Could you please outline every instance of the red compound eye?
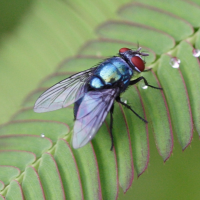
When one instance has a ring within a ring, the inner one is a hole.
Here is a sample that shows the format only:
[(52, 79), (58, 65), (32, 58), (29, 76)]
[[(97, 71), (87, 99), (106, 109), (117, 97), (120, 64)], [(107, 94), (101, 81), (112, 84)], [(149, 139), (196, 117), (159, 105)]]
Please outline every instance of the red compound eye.
[(119, 53), (123, 53), (131, 49), (127, 48), (123, 47), (125, 48), (121, 48), (119, 51)]
[(143, 61), (140, 57), (136, 56), (135, 56), (131, 58), (131, 60), (134, 66), (138, 68), (136, 69), (139, 69), (141, 72), (144, 71), (145, 67), (145, 65)]

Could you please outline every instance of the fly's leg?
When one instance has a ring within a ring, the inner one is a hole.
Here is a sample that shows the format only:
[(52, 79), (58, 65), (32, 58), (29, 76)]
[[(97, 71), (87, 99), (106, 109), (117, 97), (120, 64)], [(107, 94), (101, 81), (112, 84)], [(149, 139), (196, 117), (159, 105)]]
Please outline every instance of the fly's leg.
[(145, 85), (155, 89), (159, 89), (162, 90), (162, 88), (156, 87), (148, 84), (147, 80), (142, 76), (138, 78), (129, 82), (131, 83), (128, 85), (133, 85), (140, 81), (140, 80), (144, 80)]
[(111, 141), (111, 146), (110, 150), (112, 151), (114, 146), (113, 133), (112, 134), (113, 126), (113, 118), (114, 104), (113, 104), (110, 111), (110, 127)]
[(148, 123), (148, 121), (147, 121), (137, 114), (131, 107), (132, 106), (127, 105), (126, 103), (122, 102), (119, 96), (116, 98), (116, 101), (123, 105), (133, 112), (136, 116), (146, 123)]

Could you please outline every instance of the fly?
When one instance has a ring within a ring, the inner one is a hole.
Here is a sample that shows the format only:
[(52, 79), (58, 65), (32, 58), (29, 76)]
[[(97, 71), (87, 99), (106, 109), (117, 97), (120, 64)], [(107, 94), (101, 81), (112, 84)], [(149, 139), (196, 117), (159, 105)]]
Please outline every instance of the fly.
[(148, 84), (147, 80), (142, 76), (134, 80), (131, 80), (135, 73), (146, 72), (145, 67), (145, 63), (141, 56), (148, 56), (149, 54), (141, 52), (141, 46), (135, 51), (128, 48), (121, 48), (118, 55), (109, 58), (100, 63), (97, 67), (91, 68), (73, 75), (59, 82), (44, 92), (37, 100), (34, 107), (34, 111), (39, 113), (51, 111), (66, 107), (73, 103), (74, 103), (74, 116), (75, 122), (74, 126), (72, 144), (75, 149), (79, 148), (87, 144), (95, 136), (105, 119), (108, 113), (110, 112), (110, 122), (111, 144), (111, 151), (114, 147), (112, 129), (113, 121), (114, 101), (116, 101), (129, 109), (138, 117), (146, 123), (148, 122), (140, 116), (128, 105), (122, 101), (121, 102), (120, 94), (124, 92), (129, 86), (137, 83), (141, 80), (143, 80), (146, 86), (157, 89), (162, 89)]

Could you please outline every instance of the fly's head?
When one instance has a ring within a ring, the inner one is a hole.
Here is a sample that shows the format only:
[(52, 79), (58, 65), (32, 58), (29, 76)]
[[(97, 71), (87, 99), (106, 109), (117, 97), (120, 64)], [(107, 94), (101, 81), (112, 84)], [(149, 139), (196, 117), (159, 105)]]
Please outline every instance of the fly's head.
[(125, 48), (126, 47), (119, 49), (119, 53), (120, 57), (124, 59), (129, 65), (132, 69), (138, 72), (140, 72), (144, 71), (145, 67), (145, 62), (142, 58), (142, 56), (148, 56), (149, 54), (141, 52), (139, 51), (141, 51), (141, 47), (140, 47), (135, 51), (131, 50), (133, 49)]

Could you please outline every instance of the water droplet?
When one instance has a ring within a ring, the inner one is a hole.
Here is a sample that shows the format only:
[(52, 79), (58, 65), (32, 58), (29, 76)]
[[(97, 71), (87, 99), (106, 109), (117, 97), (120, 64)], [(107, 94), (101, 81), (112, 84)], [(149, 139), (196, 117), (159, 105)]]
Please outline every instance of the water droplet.
[(125, 102), (123, 103), (127, 104), (127, 100), (123, 98), (120, 98), (121, 102)]
[(45, 136), (44, 132), (43, 134), (42, 132), (41, 137), (44, 138)]
[(200, 50), (198, 49), (193, 49), (193, 51), (192, 52), (194, 57), (199, 57), (200, 55)]
[(146, 85), (142, 86), (142, 89), (147, 89), (148, 87), (149, 86)]
[(173, 68), (179, 68), (181, 62), (180, 59), (176, 58), (178, 57), (173, 57), (172, 59), (171, 57), (170, 64)]

